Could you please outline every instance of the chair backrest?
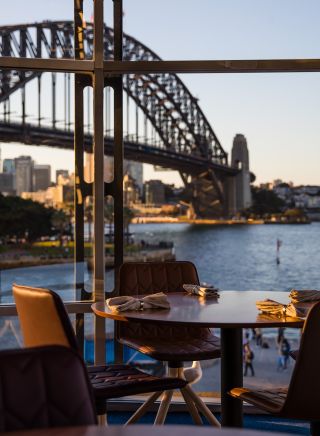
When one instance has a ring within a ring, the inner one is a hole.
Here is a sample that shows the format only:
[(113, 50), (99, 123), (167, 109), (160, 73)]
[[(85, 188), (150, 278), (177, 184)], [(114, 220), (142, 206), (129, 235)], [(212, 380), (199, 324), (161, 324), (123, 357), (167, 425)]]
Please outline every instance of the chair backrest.
[(17, 310), (25, 346), (30, 347), (48, 345), (61, 345), (70, 347), (78, 351), (78, 344), (69, 318), (61, 298), (54, 292), (48, 289), (36, 288), (14, 284), (12, 288)]
[(287, 398), (283, 408), (283, 412), (286, 416), (298, 419), (313, 420), (320, 421), (320, 413), (319, 409), (320, 399), (320, 308), (320, 302), (317, 302), (310, 310), (304, 325), (299, 351), (289, 386)]
[[(174, 261), (170, 262), (131, 262), (125, 263), (120, 267), (119, 276), (119, 295), (145, 295), (155, 293), (161, 291), (165, 293), (176, 292), (184, 292), (183, 284), (199, 284), (199, 277), (195, 265), (187, 261)], [(143, 338), (150, 337), (154, 338), (164, 336), (164, 327), (147, 325), (136, 323), (128, 323), (118, 322), (116, 326), (116, 333), (119, 340), (127, 338)], [(166, 326), (166, 331), (165, 335), (182, 338), (197, 337), (203, 337), (208, 335), (208, 328), (186, 327), (170, 327)]]
[(149, 294), (162, 291), (166, 293), (171, 292), (184, 292), (183, 284), (199, 284), (199, 280), (196, 268), (193, 263), (186, 261), (173, 261), (171, 262), (134, 262), (124, 263), (120, 269), (120, 295), (126, 295)]
[(79, 354), (72, 349), (60, 346), (28, 348), (16, 350), (0, 351), (0, 432), (6, 432), (40, 428), (88, 425), (96, 424), (96, 417), (93, 402), (91, 388), (83, 361)]

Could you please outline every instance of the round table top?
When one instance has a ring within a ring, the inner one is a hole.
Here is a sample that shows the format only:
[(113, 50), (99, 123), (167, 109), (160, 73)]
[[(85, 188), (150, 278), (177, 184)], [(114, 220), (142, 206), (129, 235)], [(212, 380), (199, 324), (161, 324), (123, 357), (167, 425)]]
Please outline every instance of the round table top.
[(13, 436), (39, 436), (44, 434), (47, 436), (129, 436), (140, 436), (147, 433), (150, 436), (166, 436), (169, 434), (173, 436), (233, 436), (237, 435), (246, 436), (265, 436), (269, 435), (276, 436), (280, 436), (284, 433), (263, 432), (245, 429), (242, 430), (233, 428), (225, 429), (217, 429), (210, 427), (203, 427), (172, 425), (155, 426), (149, 425), (133, 425), (126, 427), (118, 425), (116, 426), (105, 426), (107, 427), (97, 426), (69, 427), (41, 429), (29, 430), (7, 433)]
[(104, 302), (98, 302), (92, 305), (92, 309), (96, 315), (120, 321), (130, 321), (160, 323), (180, 325), (196, 325), (200, 327), (233, 328), (276, 327), (303, 327), (304, 319), (281, 316), (282, 317), (260, 314), (256, 306), (256, 301), (268, 298), (284, 304), (289, 304), (289, 292), (283, 292), (239, 291), (220, 291), (220, 298), (205, 298), (187, 294), (182, 292), (178, 293), (168, 293), (167, 296), (170, 303), (170, 310), (152, 310), (117, 312), (112, 312)]

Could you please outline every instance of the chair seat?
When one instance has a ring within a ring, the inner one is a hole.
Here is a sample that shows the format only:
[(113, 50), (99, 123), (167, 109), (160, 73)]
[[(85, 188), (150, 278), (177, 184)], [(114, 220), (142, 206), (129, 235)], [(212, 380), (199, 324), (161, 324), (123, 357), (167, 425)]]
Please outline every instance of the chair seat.
[(169, 389), (177, 389), (182, 388), (188, 383), (184, 380), (179, 378), (162, 377), (158, 377), (147, 374), (129, 365), (107, 365), (105, 366), (96, 366), (88, 367), (88, 372), (90, 381), (93, 388), (95, 398), (101, 398), (105, 399), (150, 392), (161, 391)]
[(219, 358), (221, 354), (220, 345), (220, 339), (211, 333), (210, 333), (205, 337), (187, 338), (189, 337), (171, 338), (169, 342), (167, 337), (162, 337), (146, 338), (140, 337), (134, 338), (132, 337), (119, 339), (121, 343), (130, 347), (157, 360), (164, 361), (182, 361), (203, 360)]
[(267, 390), (251, 390), (244, 388), (235, 388), (230, 391), (230, 395), (253, 404), (256, 406), (274, 414), (280, 413), (286, 399), (288, 390), (284, 388), (280, 388)]

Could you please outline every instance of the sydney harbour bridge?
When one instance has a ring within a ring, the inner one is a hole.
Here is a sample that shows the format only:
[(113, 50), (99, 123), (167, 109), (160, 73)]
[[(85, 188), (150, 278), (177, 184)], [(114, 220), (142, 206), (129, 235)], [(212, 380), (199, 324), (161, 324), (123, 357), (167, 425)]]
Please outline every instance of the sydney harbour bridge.
[[(228, 165), (228, 157), (221, 145), (213, 129), (199, 106), (198, 101), (190, 92), (177, 75), (169, 73), (163, 74), (129, 74), (124, 77), (123, 87), (126, 94), (126, 133), (124, 137), (124, 154), (126, 159), (147, 163), (178, 171), (185, 185), (185, 197), (197, 217), (214, 217), (226, 215), (233, 209), (234, 186), (238, 169)], [(72, 87), (70, 83), (73, 79), (68, 73), (64, 74), (8, 70), (0, 70), (0, 141), (68, 149), (72, 150), (74, 146), (73, 117)], [(74, 29), (72, 21), (44, 21), (46, 22), (0, 27), (0, 48), (2, 56), (9, 56), (33, 58), (58, 58), (71, 59), (74, 55)], [(153, 51), (131, 36), (123, 35), (123, 60), (136, 60), (154, 61), (161, 60)], [(112, 120), (109, 115), (112, 98), (109, 88), (105, 88), (105, 139), (105, 155), (113, 155), (113, 133)], [(104, 56), (106, 60), (113, 60), (114, 30), (105, 25), (104, 40)], [(89, 22), (84, 29), (84, 50), (86, 59), (91, 59), (93, 50), (93, 26)], [(88, 105), (86, 109), (87, 129), (84, 140), (86, 152), (92, 152), (92, 139), (91, 110), (88, 97)], [(43, 86), (43, 82), (50, 82), (50, 92)], [(90, 91), (90, 82), (88, 81), (88, 94)]]

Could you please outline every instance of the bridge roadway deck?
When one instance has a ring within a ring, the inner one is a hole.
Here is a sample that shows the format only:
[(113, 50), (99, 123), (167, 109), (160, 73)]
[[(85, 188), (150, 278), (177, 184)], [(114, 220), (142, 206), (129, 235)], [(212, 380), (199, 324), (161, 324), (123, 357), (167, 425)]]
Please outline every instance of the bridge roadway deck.
[[(200, 156), (180, 153), (145, 143), (140, 143), (133, 141), (124, 139), (124, 154), (126, 159), (161, 166), (193, 175), (196, 175), (211, 168), (217, 174), (221, 176), (233, 176), (239, 173), (237, 169), (210, 161)], [(0, 122), (0, 142), (13, 142), (39, 146), (45, 146), (73, 150), (74, 146), (74, 135), (72, 131), (66, 131), (62, 129), (53, 129), (49, 127), (40, 127), (30, 124), (8, 123)], [(105, 137), (105, 155), (113, 155), (113, 147), (114, 143), (112, 137)], [(85, 151), (92, 152), (92, 135), (86, 134), (84, 138)]]

